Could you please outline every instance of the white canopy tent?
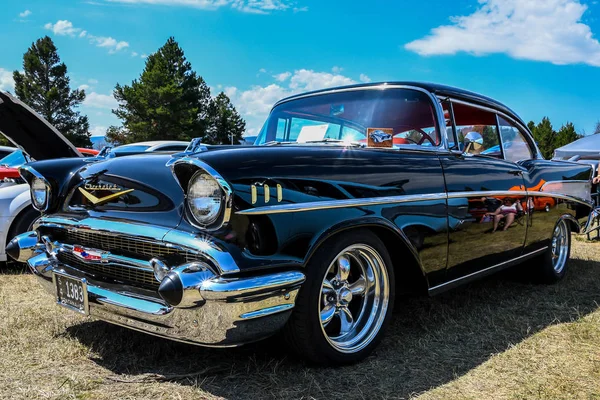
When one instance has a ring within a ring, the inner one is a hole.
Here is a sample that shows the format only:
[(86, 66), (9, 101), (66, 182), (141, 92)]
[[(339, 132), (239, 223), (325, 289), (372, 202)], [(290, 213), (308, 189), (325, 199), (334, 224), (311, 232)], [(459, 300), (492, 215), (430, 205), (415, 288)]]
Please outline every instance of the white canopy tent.
[(582, 158), (593, 159), (600, 160), (600, 134), (593, 134), (582, 138), (566, 145), (555, 150), (553, 158), (558, 159), (567, 160), (573, 157), (578, 156)]

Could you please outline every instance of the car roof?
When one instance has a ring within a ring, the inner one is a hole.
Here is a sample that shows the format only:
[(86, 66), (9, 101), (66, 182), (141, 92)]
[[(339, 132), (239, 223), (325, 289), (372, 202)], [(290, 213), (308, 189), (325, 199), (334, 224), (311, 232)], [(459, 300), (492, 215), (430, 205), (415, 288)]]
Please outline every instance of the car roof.
[(433, 83), (409, 81), (391, 81), (389, 82), (382, 82), (366, 83), (330, 88), (293, 95), (283, 99), (277, 102), (274, 107), (282, 103), (299, 98), (340, 90), (367, 88), (379, 86), (410, 86), (423, 89), (437, 96), (446, 97), (467, 101), (481, 106), (493, 108), (506, 114), (513, 119), (522, 124), (525, 129), (527, 126), (521, 118), (511, 109), (502, 103), (491, 98), (474, 92), (450, 86)]
[(150, 141), (140, 142), (130, 143), (119, 147), (132, 146), (147, 146), (152, 147), (161, 145), (182, 144), (187, 144), (190, 142), (180, 141), (174, 141), (165, 140), (161, 141)]

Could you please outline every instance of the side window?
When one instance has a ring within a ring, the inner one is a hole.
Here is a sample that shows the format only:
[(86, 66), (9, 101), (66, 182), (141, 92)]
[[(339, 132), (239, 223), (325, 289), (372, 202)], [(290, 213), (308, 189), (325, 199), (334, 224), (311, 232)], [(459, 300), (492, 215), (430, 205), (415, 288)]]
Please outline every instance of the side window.
[(444, 114), (445, 127), (448, 141), (448, 149), (457, 149), (458, 145), (456, 139), (453, 122), (454, 118), (452, 114), (452, 106), (449, 100), (445, 100), (441, 102), (441, 103)]
[(286, 141), (287, 127), (289, 119), (279, 118), (277, 121), (276, 140), (279, 141)]
[(496, 123), (496, 114), (479, 108), (459, 103), (453, 103), (452, 108), (453, 108), (459, 148), (465, 154), (477, 155), (479, 154), (498, 158), (502, 158), (502, 150), (500, 144), (500, 139)]
[(498, 120), (500, 128), (500, 132), (504, 150), (505, 159), (514, 162), (533, 158), (529, 144), (520, 130), (508, 121), (498, 115)]

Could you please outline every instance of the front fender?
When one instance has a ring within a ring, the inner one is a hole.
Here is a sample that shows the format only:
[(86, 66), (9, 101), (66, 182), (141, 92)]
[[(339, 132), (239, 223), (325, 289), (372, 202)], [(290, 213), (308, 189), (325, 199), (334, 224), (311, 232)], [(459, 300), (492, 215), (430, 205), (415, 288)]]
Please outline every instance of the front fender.
[(329, 238), (346, 230), (364, 228), (383, 228), (390, 232), (398, 241), (398, 243), (404, 245), (410, 252), (419, 266), (424, 276), (426, 275), (422, 265), (418, 251), (414, 244), (402, 230), (387, 220), (382, 218), (368, 217), (347, 220), (332, 226), (317, 234), (310, 243), (308, 252), (304, 260), (305, 265), (311, 258), (319, 247)]

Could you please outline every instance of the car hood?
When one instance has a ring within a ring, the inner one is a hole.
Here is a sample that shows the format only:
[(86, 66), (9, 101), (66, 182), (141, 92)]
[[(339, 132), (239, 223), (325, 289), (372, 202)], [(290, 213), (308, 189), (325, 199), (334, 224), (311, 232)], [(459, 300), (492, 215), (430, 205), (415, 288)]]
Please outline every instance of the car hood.
[(68, 157), (82, 157), (78, 150), (54, 127), (42, 117), (25, 104), (8, 93), (0, 91), (0, 132), (16, 145), (36, 160), (43, 160)]

